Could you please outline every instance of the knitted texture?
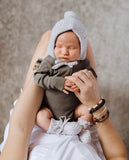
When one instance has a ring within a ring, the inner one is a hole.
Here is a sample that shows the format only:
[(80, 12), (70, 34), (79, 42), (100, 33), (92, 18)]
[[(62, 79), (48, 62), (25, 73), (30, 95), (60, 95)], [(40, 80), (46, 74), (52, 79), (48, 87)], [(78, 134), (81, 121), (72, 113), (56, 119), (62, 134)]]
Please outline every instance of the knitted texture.
[(82, 118), (78, 118), (78, 121), (79, 125), (80, 125), (84, 128), (82, 129), (87, 129), (91, 124), (92, 123), (87, 121), (80, 119)]
[(75, 13), (71, 11), (67, 11), (66, 13), (65, 11), (64, 17), (63, 19), (57, 22), (54, 26), (52, 30), (51, 35), (48, 46), (47, 51), (48, 54), (55, 58), (54, 51), (55, 42), (58, 35), (64, 32), (71, 30), (76, 34), (79, 39), (81, 48), (81, 52), (80, 55), (77, 60), (84, 60), (86, 57), (87, 41), (87, 32), (85, 27), (81, 22), (78, 17)]
[(91, 144), (91, 134), (89, 130), (87, 129), (83, 130), (82, 130), (79, 135), (79, 137), (80, 141), (86, 144)]
[(68, 122), (64, 127), (64, 128), (63, 134), (72, 135), (78, 135), (81, 131), (83, 127), (81, 125), (80, 126), (78, 122)]
[(52, 118), (51, 119), (50, 125), (48, 130), (47, 133), (52, 134), (57, 134), (72, 135), (76, 135), (80, 133), (83, 128), (84, 127), (78, 124), (80, 123), (76, 122), (67, 122), (69, 121), (69, 117), (68, 120), (65, 116), (61, 116), (59, 120), (56, 120)]
[(89, 129), (91, 125), (91, 122), (86, 121), (81, 119), (82, 118), (78, 118), (78, 121), (79, 125), (83, 127), (83, 128), (79, 134), (79, 137), (80, 141), (86, 144), (90, 144), (91, 142), (91, 133)]
[(47, 132), (47, 133), (52, 134), (58, 134), (63, 131), (61, 129), (62, 125), (62, 121), (60, 120), (56, 120), (52, 118), (51, 119), (51, 120), (49, 128)]

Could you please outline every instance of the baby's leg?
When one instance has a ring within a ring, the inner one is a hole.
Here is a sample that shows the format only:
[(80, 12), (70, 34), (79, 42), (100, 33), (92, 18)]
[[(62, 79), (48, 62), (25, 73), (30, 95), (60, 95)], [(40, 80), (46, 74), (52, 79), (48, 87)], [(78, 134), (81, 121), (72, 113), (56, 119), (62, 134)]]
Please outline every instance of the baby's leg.
[(77, 107), (75, 110), (75, 119), (80, 118), (83, 120), (90, 122), (92, 121), (92, 115), (89, 113), (88, 108), (83, 104), (81, 104), (78, 106)]
[(83, 128), (79, 135), (79, 138), (81, 142), (90, 144), (91, 142), (91, 134), (90, 129), (91, 123), (90, 123), (92, 120), (92, 116), (89, 112), (87, 107), (85, 105), (81, 104), (75, 109), (75, 118), (78, 118), (78, 122)]
[(36, 121), (37, 125), (46, 131), (48, 131), (50, 125), (51, 119), (52, 117), (53, 119), (53, 115), (51, 111), (47, 108), (44, 108), (40, 110), (37, 114)]

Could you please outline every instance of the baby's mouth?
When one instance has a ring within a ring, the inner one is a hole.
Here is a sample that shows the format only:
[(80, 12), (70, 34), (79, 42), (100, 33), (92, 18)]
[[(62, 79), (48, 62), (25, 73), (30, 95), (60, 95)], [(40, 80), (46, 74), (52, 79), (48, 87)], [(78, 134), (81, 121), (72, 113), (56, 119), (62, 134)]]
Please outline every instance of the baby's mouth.
[(68, 60), (68, 57), (61, 57), (61, 59)]

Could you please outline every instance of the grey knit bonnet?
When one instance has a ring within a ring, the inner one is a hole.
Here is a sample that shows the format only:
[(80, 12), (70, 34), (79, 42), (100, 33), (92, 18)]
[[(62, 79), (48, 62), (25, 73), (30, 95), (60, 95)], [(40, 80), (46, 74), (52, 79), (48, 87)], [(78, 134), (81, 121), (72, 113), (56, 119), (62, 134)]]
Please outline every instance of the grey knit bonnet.
[(48, 46), (47, 51), (47, 53), (53, 57), (54, 58), (55, 58), (54, 51), (55, 42), (58, 35), (64, 32), (71, 30), (76, 34), (80, 41), (81, 48), (81, 52), (80, 55), (77, 60), (84, 60), (86, 57), (87, 41), (87, 34), (85, 26), (82, 24), (78, 17), (75, 13), (71, 11), (68, 11), (64, 13), (64, 19), (62, 19), (55, 24), (52, 30), (51, 35)]

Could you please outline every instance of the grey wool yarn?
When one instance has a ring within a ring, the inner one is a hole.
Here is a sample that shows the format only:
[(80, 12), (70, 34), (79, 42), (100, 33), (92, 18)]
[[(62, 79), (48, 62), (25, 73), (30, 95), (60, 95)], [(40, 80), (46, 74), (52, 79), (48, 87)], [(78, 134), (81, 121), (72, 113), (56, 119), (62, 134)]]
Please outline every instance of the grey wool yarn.
[(77, 60), (84, 60), (86, 57), (87, 41), (87, 32), (85, 27), (79, 19), (77, 15), (77, 14), (72, 11), (68, 11), (64, 13), (64, 18), (57, 22), (54, 26), (52, 30), (51, 35), (48, 46), (47, 51), (48, 54), (50, 55), (54, 58), (55, 58), (54, 51), (54, 47), (57, 36), (64, 32), (71, 30), (76, 34), (79, 39), (81, 47), (81, 51), (80, 55)]

